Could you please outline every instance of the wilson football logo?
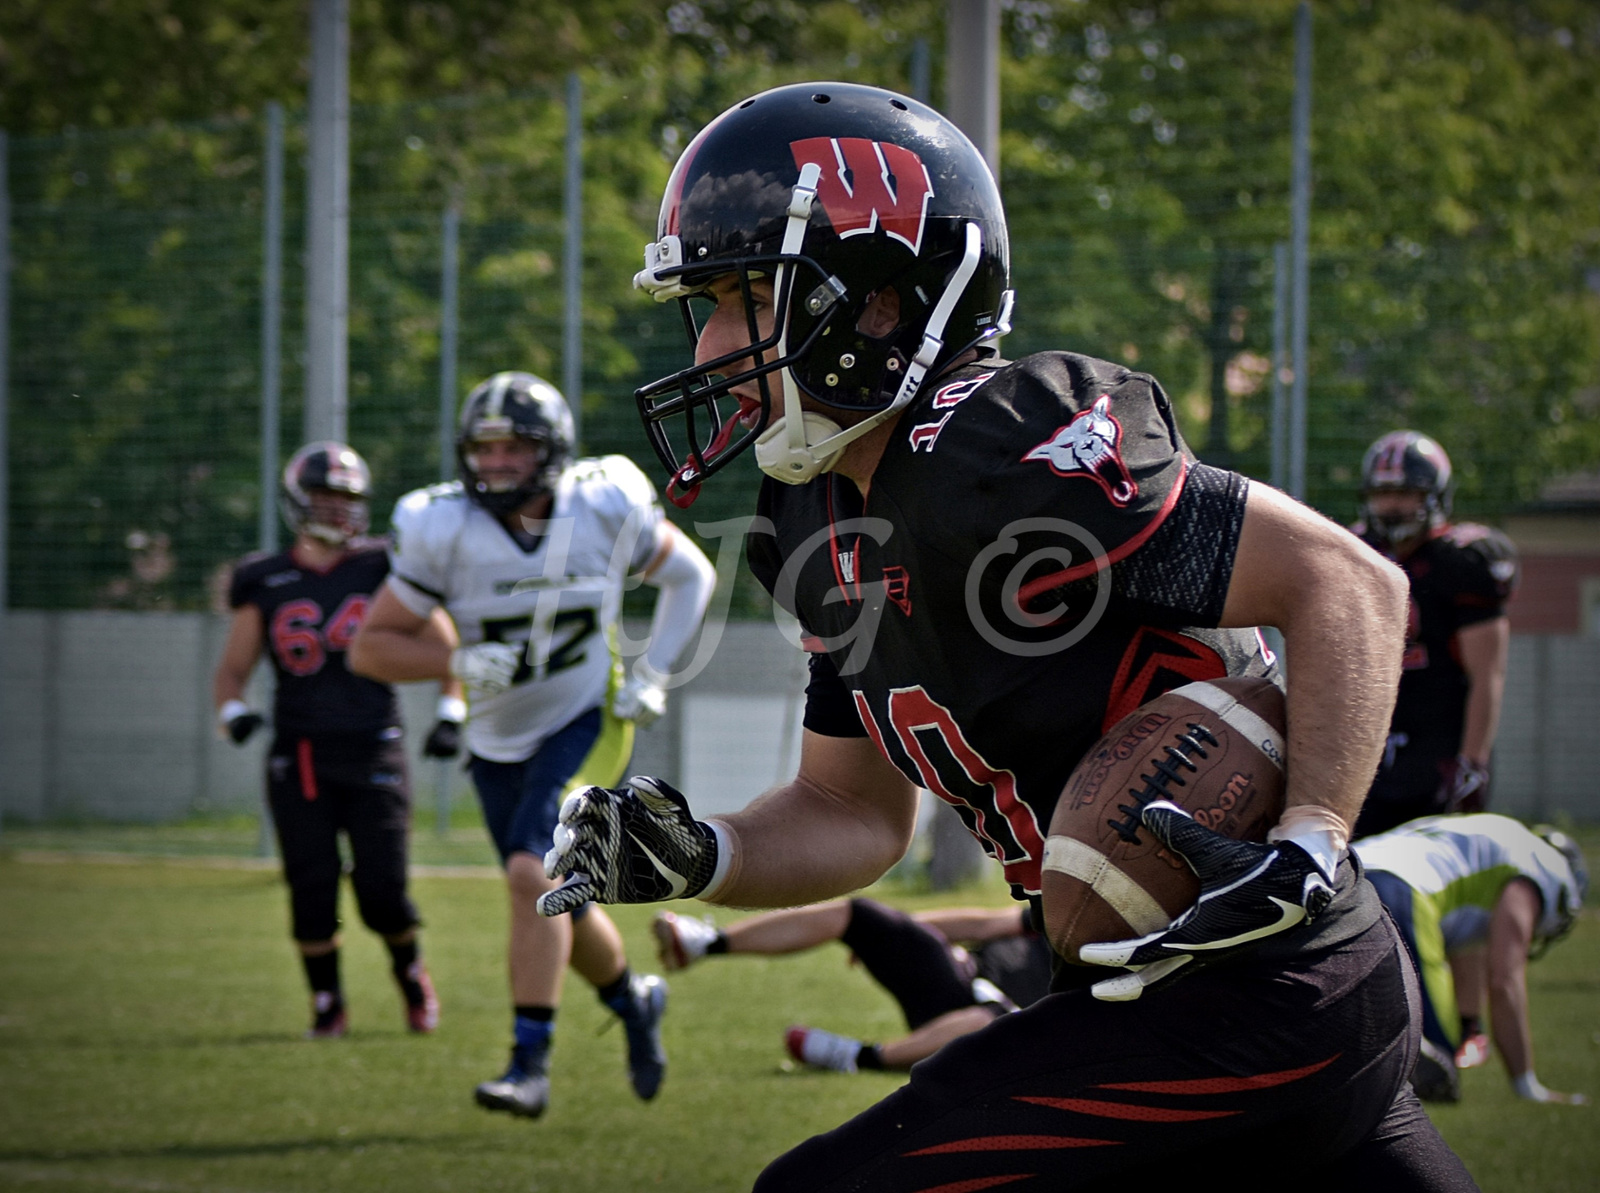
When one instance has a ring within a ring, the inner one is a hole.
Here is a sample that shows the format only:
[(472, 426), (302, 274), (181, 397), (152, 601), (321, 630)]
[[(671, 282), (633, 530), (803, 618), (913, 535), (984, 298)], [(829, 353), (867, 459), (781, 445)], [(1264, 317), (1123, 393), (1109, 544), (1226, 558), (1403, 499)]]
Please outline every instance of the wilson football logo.
[(898, 145), (861, 138), (812, 137), (790, 143), (797, 169), (813, 163), (821, 169), (817, 197), (839, 237), (870, 233), (881, 226), (885, 234), (903, 243), (918, 255), (926, 221), (926, 208), (934, 192), (926, 169), (917, 153)]

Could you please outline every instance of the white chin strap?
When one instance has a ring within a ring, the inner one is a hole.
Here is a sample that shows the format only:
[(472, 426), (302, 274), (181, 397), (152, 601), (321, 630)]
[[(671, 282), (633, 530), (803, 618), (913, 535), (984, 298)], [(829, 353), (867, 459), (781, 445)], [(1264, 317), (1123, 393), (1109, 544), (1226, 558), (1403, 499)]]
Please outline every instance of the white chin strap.
[[(982, 253), (982, 231), (977, 223), (968, 222), (966, 226), (963, 259), (932, 312), (919, 347), (908, 367), (892, 404), (845, 430), (825, 414), (802, 410), (798, 386), (789, 368), (780, 369), (784, 412), (755, 441), (757, 464), (766, 475), (788, 484), (804, 484), (835, 465), (846, 446), (906, 407), (919, 392), (922, 382), (944, 347), (943, 337), (946, 323), (976, 272)], [(803, 240), (820, 170), (814, 163), (804, 166), (791, 203), (782, 250), (784, 256), (798, 255)], [(782, 294), (789, 266), (785, 263), (776, 270), (775, 292)], [(777, 348), (780, 358), (787, 353), (787, 320)]]

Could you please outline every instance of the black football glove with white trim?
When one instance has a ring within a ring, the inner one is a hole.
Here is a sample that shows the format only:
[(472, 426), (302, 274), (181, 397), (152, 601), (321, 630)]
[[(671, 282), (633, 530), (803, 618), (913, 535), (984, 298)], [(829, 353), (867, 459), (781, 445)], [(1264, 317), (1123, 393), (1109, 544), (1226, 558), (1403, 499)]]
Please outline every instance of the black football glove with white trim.
[(1107, 1001), (1130, 1001), (1206, 964), (1248, 949), (1264, 939), (1316, 918), (1334, 898), (1333, 885), (1307, 851), (1290, 841), (1262, 844), (1234, 840), (1201, 825), (1170, 801), (1155, 800), (1141, 810), (1142, 825), (1171, 850), (1183, 857), (1202, 883), (1198, 902), (1161, 931), (1137, 939), (1085, 945), (1079, 949), (1080, 960), (1089, 964), (1127, 967), (1136, 971), (1096, 983), (1091, 989), (1095, 997)]
[(563, 915), (590, 900), (602, 903), (645, 903), (692, 897), (706, 888), (716, 869), (718, 846), (712, 829), (692, 816), (685, 796), (661, 779), (633, 776), (618, 790), (591, 786), (570, 795), (561, 808), (552, 848), (545, 857), (545, 870), (551, 878), (565, 877), (562, 885), (538, 898), (538, 911), (545, 916)]

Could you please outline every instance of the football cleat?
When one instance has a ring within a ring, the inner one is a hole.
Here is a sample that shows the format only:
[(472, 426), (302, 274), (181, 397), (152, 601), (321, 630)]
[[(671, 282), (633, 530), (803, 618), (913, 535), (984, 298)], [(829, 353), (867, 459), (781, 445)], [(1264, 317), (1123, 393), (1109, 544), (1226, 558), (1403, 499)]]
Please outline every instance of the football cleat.
[(1410, 1081), (1420, 1100), (1453, 1103), (1460, 1100), (1461, 1092), (1458, 1072), (1452, 1055), (1425, 1038), (1421, 1042), (1418, 1060)]
[(857, 1058), (862, 1047), (859, 1040), (818, 1029), (796, 1025), (789, 1028), (784, 1035), (786, 1048), (794, 1059), (811, 1067), (849, 1073), (857, 1072)]
[(719, 936), (718, 930), (709, 918), (682, 916), (670, 911), (665, 911), (657, 914), (652, 923), (652, 929), (657, 942), (659, 959), (663, 967), (670, 972), (685, 969), (695, 961), (705, 956), (708, 948)]
[(347, 1012), (342, 999), (332, 993), (321, 991), (313, 995), (313, 1021), (304, 1038), (314, 1040), (334, 1039), (344, 1037), (348, 1030)]
[(1475, 1068), (1486, 1064), (1491, 1054), (1491, 1046), (1489, 1038), (1482, 1032), (1469, 1035), (1458, 1048), (1455, 1059), (1457, 1069)]
[(515, 1116), (537, 1118), (545, 1111), (548, 1101), (549, 1083), (547, 1074), (543, 1071), (525, 1072), (514, 1060), (504, 1074), (496, 1079), (480, 1083), (475, 1089), (475, 1100), (479, 1106), (491, 1110), (505, 1111)]
[(440, 1016), (440, 1004), (430, 977), (424, 964), (419, 960), (412, 963), (403, 979), (398, 981), (404, 1000), (407, 1025), (411, 1032), (419, 1034), (430, 1034), (438, 1028)]
[(660, 1038), (660, 1022), (666, 1008), (668, 986), (658, 975), (635, 975), (632, 980), (631, 1007), (621, 1018), (627, 1043), (627, 1060), (631, 1083), (635, 1093), (642, 1100), (651, 1100), (657, 1093), (664, 1077), (667, 1060)]

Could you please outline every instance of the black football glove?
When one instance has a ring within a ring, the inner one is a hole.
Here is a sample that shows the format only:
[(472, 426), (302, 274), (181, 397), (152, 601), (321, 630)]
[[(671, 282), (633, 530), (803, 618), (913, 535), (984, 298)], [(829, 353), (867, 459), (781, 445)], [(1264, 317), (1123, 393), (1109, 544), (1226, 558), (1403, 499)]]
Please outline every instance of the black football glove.
[(712, 828), (694, 819), (683, 795), (660, 779), (634, 776), (617, 790), (590, 786), (570, 795), (562, 806), (552, 848), (545, 857), (545, 870), (551, 878), (566, 877), (561, 886), (540, 896), (537, 909), (544, 916), (562, 915), (591, 900), (603, 903), (644, 903), (691, 897), (704, 890), (715, 872), (718, 846)]
[(461, 723), (441, 718), (436, 723), (428, 735), (422, 747), (422, 754), (426, 757), (438, 759), (451, 759), (456, 757), (460, 752)]
[(265, 719), (259, 712), (247, 711), (236, 716), (226, 722), (225, 729), (234, 744), (243, 744), (259, 729), (265, 724)]
[(1129, 967), (1138, 971), (1097, 982), (1091, 990), (1095, 997), (1108, 1001), (1129, 1001), (1202, 966), (1254, 946), (1259, 941), (1316, 918), (1334, 897), (1333, 887), (1309, 853), (1291, 841), (1261, 844), (1234, 840), (1201, 825), (1170, 801), (1156, 800), (1142, 808), (1141, 822), (1156, 838), (1187, 862), (1202, 883), (1198, 902), (1163, 930), (1137, 939), (1085, 945), (1079, 949), (1079, 960), (1089, 964)]

